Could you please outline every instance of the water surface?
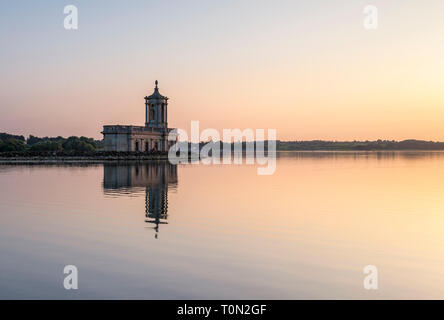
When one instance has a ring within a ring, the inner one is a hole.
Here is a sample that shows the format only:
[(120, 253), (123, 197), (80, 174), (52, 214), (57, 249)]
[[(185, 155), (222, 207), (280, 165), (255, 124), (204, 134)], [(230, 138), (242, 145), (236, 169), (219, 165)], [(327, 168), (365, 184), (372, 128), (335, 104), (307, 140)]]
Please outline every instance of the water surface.
[[(270, 176), (258, 176), (255, 165), (183, 165), (173, 166), (163, 162), (134, 165), (0, 165), (0, 298), (112, 299), (117, 298), (167, 299), (172, 298), (312, 299), (339, 298), (444, 298), (444, 152), (301, 152), (279, 154), (276, 172)], [(377, 266), (379, 273), (379, 290), (368, 291), (363, 288), (363, 267), (370, 264)], [(70, 264), (77, 266), (79, 273), (79, 290), (65, 290), (63, 286), (63, 267)]]

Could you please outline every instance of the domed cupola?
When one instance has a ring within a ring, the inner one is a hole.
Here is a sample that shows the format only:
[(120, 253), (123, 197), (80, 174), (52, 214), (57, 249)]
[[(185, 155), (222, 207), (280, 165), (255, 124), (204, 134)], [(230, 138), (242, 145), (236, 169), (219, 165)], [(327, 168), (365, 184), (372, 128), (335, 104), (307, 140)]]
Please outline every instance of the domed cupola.
[(167, 119), (167, 113), (168, 97), (161, 95), (158, 88), (158, 82), (156, 79), (155, 84), (155, 88), (153, 94), (145, 97), (146, 117), (145, 126), (149, 127), (164, 128), (168, 128)]

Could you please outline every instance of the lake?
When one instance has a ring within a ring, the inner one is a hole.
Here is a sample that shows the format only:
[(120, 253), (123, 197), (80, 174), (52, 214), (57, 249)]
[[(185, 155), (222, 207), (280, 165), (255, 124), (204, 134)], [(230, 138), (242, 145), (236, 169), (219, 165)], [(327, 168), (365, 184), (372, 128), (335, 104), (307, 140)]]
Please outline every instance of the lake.
[[(174, 166), (164, 162), (134, 164), (0, 165), (0, 299), (7, 299), (240, 299), (327, 299), (444, 298), (444, 152), (282, 152), (278, 154), (275, 174), (267, 176), (257, 175), (257, 165), (221, 165), (185, 164)], [(78, 270), (78, 290), (65, 290), (63, 269), (65, 265), (75, 265)], [(363, 283), (365, 276), (363, 269), (366, 265), (374, 265), (378, 272), (378, 290), (365, 290)]]

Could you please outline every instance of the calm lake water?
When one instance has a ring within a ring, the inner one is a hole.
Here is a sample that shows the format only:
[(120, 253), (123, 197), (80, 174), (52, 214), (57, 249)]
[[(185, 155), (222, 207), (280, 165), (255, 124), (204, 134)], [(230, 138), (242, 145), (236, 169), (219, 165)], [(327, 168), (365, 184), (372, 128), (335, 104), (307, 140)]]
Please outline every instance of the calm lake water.
[[(186, 298), (192, 299), (225, 298), (259, 299), (390, 298), (444, 298), (444, 152), (355, 153), (351, 152), (279, 153), (275, 175), (257, 176), (257, 165), (170, 165), (166, 163), (150, 163), (135, 165), (0, 165), (0, 298), (45, 298), (68, 299), (134, 298), (151, 299)], [(64, 290), (64, 265), (76, 265), (79, 273), (79, 290)], [(378, 269), (379, 290), (365, 290), (363, 267), (374, 264)]]

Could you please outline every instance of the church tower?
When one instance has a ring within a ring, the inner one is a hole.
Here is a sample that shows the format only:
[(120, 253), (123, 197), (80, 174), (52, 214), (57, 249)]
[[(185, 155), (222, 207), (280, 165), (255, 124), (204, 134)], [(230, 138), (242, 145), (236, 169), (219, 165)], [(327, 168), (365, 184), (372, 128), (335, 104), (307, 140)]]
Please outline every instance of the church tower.
[(156, 80), (153, 94), (145, 97), (145, 126), (127, 125), (104, 125), (102, 133), (104, 137), (104, 151), (127, 152), (167, 152), (172, 145), (177, 141), (177, 134), (174, 128), (168, 128), (168, 98), (159, 93), (158, 85), (158, 81)]
[(167, 113), (168, 102), (168, 98), (160, 94), (158, 88), (158, 82), (156, 79), (155, 84), (154, 94), (145, 97), (145, 105), (146, 109), (145, 122), (145, 127), (160, 128), (168, 128)]

